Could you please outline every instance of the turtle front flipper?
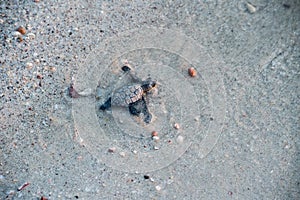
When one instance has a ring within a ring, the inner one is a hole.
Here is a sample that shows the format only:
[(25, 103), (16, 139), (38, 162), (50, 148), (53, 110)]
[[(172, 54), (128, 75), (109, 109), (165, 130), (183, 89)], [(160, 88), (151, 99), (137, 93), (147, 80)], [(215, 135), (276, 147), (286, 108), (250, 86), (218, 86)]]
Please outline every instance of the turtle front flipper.
[(129, 109), (130, 114), (135, 115), (133, 116), (138, 116), (142, 113), (144, 105), (142, 104), (144, 104), (142, 99), (139, 100), (133, 103), (130, 103), (128, 107)]
[(108, 99), (105, 103), (100, 106), (100, 109), (104, 111), (105, 110), (109, 109), (111, 106), (111, 97), (109, 98)]
[(133, 103), (130, 103), (129, 106), (129, 110), (130, 114), (134, 115), (139, 117), (142, 112), (144, 116), (144, 122), (148, 124), (150, 123), (152, 119), (152, 115), (149, 110), (145, 99), (143, 96), (141, 99)]

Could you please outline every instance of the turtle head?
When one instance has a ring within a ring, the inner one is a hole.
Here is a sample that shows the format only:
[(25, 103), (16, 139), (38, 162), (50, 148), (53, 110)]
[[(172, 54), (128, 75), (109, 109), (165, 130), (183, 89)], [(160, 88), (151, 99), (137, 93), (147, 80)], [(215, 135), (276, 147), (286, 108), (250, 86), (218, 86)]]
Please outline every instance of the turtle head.
[(155, 87), (156, 87), (157, 83), (157, 82), (150, 79), (147, 79), (147, 80), (143, 82), (141, 86), (144, 92), (148, 92), (149, 91)]

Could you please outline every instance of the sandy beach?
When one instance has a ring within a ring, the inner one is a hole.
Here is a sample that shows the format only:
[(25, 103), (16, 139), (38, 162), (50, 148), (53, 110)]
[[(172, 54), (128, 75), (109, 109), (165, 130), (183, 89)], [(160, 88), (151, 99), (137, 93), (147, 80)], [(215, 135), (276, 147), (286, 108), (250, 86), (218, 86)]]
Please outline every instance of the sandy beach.
[[(0, 199), (158, 199), (300, 199), (299, 111), (300, 27), (300, 4), (298, 0), (282, 1), (266, 1), (262, 0), (242, 1), (211, 0), (207, 1), (118, 1), (78, 0), (72, 1), (54, 0), (12, 0), (0, 2), (0, 166)], [(99, 109), (111, 96), (112, 106), (104, 110)], [(149, 80), (155, 81), (155, 87), (147, 90)], [(131, 71), (121, 70), (124, 66), (130, 67)], [(117, 105), (120, 100), (126, 105)], [(139, 114), (132, 114), (132, 109)]]

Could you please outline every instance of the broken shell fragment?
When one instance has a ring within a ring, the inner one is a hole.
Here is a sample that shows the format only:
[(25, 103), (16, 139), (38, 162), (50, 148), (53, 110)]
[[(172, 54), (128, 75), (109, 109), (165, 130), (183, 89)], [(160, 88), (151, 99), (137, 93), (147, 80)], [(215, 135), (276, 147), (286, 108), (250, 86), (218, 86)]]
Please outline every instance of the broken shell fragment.
[(83, 96), (90, 96), (92, 93), (93, 92), (91, 88), (87, 88), (85, 89), (82, 91), (77, 93), (80, 95)]

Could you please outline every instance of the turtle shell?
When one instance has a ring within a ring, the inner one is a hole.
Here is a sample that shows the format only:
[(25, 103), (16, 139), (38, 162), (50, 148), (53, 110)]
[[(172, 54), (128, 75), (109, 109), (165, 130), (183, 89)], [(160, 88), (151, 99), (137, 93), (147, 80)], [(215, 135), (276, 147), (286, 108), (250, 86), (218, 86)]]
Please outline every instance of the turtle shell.
[(141, 86), (142, 85), (137, 84), (135, 85), (125, 86), (121, 88), (116, 90), (113, 95), (111, 103), (116, 106), (127, 106), (131, 103), (133, 103), (141, 99), (143, 94), (143, 90)]

